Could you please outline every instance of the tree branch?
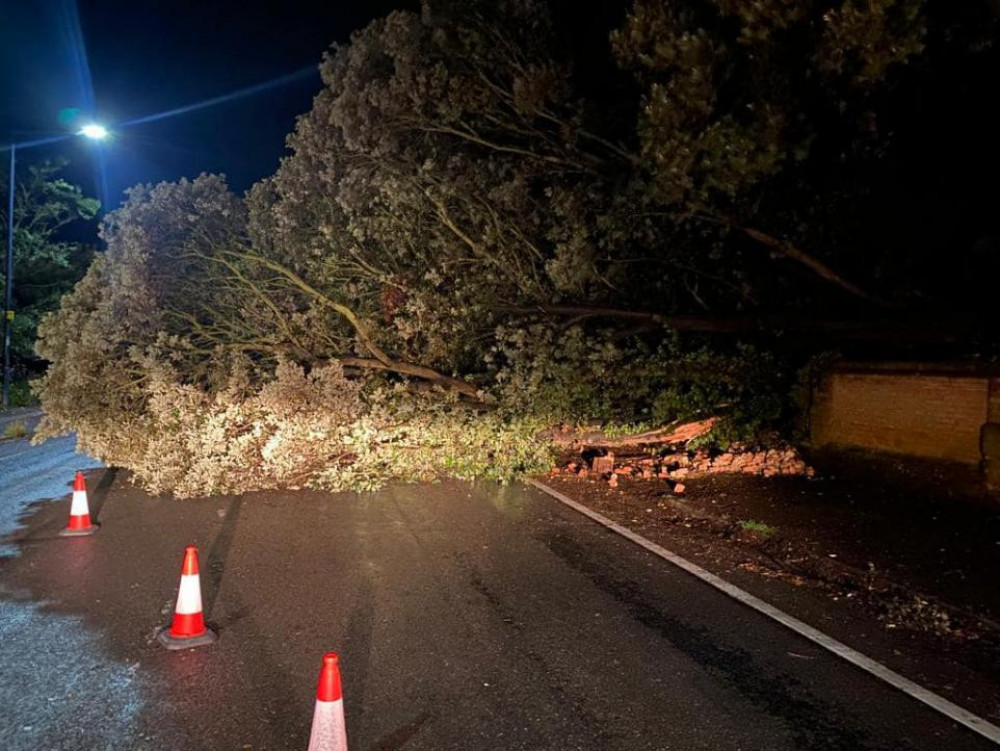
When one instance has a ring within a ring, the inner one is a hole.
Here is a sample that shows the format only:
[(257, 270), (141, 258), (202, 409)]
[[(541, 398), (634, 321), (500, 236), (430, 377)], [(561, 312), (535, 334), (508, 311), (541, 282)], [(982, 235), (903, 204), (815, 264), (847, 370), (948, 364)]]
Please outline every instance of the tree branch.
[(733, 224), (732, 226), (757, 242), (770, 248), (780, 255), (800, 263), (808, 268), (821, 278), (838, 286), (850, 294), (882, 307), (890, 307), (887, 302), (869, 293), (841, 276), (830, 267), (812, 255), (802, 250), (787, 240), (780, 239), (756, 229)]
[[(219, 250), (222, 254), (260, 264), (284, 277), (296, 287), (323, 305), (333, 310), (345, 318), (355, 331), (364, 346), (371, 353), (381, 369), (421, 378), (448, 387), (472, 399), (479, 400), (480, 396), (477, 387), (462, 380), (446, 376), (431, 368), (394, 359), (385, 352), (372, 340), (360, 319), (350, 308), (329, 298), (288, 268), (270, 259), (252, 253), (227, 250)], [(354, 358), (359, 362), (353, 363), (359, 366), (364, 362), (369, 367), (375, 367), (370, 360), (363, 358)]]

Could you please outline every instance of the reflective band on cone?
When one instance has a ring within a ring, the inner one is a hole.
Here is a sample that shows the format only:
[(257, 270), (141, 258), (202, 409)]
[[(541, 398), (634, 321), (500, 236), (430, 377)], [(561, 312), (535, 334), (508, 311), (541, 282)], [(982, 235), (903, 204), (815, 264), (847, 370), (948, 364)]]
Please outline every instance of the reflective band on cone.
[(82, 472), (76, 472), (68, 526), (60, 534), (64, 536), (76, 536), (89, 535), (97, 531), (98, 525), (91, 521), (85, 482)]
[(171, 635), (177, 638), (187, 638), (201, 635), (206, 629), (203, 617), (199, 574), (182, 574), (174, 616), (170, 630)]
[(347, 741), (339, 666), (339, 655), (333, 651), (324, 655), (317, 691), (316, 701), (308, 751), (347, 751)]
[(169, 649), (182, 649), (211, 644), (216, 640), (217, 635), (206, 627), (203, 615), (198, 562), (196, 546), (188, 546), (185, 550), (180, 583), (174, 616), (170, 627), (162, 630), (157, 637), (161, 644)]

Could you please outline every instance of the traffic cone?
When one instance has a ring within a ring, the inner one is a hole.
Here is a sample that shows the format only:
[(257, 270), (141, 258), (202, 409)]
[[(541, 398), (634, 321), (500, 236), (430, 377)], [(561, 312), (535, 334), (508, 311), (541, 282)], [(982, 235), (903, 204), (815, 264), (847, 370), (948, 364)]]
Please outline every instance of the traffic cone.
[(347, 751), (347, 741), (339, 666), (339, 655), (335, 652), (328, 652), (323, 657), (308, 751)]
[(164, 647), (173, 650), (186, 649), (210, 644), (217, 640), (217, 635), (205, 625), (203, 614), (197, 551), (196, 546), (187, 546), (182, 564), (181, 579), (173, 620), (169, 628), (165, 627), (156, 636)]
[(68, 526), (59, 533), (63, 536), (77, 536), (90, 535), (97, 531), (99, 525), (91, 521), (89, 510), (85, 480), (81, 471), (76, 471)]

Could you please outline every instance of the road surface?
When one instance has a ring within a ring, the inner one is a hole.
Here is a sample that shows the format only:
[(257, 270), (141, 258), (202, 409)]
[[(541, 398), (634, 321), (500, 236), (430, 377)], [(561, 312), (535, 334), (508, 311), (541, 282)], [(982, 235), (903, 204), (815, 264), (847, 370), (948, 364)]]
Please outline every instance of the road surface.
[[(24, 749), (305, 749), (322, 652), (341, 652), (348, 735), (354, 751), (455, 750), (834, 749), (986, 749), (994, 746), (530, 488), (452, 483), (395, 487), (369, 494), (267, 493), (184, 502), (151, 498), (104, 469), (90, 474), (92, 506), (103, 526), (93, 538), (58, 538), (68, 511), (67, 484), (80, 460), (65, 441), (31, 449), (23, 442), (0, 444), (0, 519), (11, 522), (25, 505), (57, 495), (62, 499), (34, 505), (24, 525), (12, 530), (0, 580), (0, 749)], [(154, 641), (155, 629), (169, 620), (185, 544), (199, 545), (206, 613), (221, 637), (211, 648), (168, 653)]]

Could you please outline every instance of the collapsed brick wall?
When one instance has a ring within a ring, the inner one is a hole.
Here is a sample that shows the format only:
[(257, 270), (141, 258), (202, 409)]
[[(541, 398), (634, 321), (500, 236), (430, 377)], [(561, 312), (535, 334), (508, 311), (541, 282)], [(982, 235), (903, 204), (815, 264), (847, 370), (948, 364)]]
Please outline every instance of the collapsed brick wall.
[(835, 446), (865, 448), (924, 458), (947, 460), (973, 464), (981, 460), (980, 439), (982, 427), (988, 420), (989, 380), (988, 376), (965, 373), (945, 374), (833, 371), (826, 376), (815, 393), (811, 419), (811, 438), (814, 446)]

